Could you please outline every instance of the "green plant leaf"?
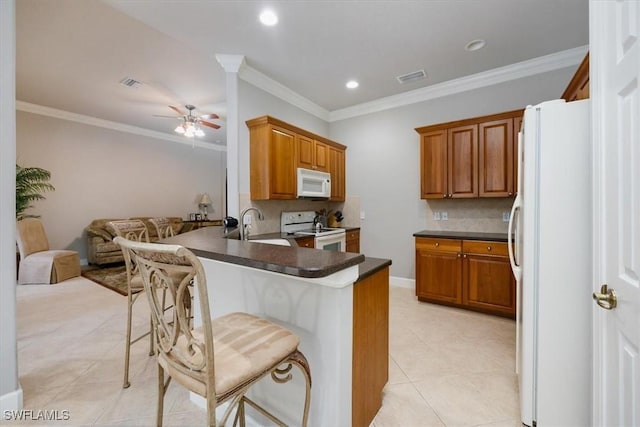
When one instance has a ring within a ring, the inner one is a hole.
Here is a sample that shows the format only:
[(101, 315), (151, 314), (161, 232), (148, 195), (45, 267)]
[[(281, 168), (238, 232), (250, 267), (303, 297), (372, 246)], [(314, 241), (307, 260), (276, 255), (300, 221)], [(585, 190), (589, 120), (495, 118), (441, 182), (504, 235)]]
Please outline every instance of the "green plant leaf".
[(35, 215), (24, 214), (26, 210), (34, 206), (31, 204), (36, 201), (45, 199), (42, 193), (48, 191), (55, 191), (54, 186), (49, 183), (51, 176), (50, 172), (44, 169), (36, 167), (22, 167), (16, 164), (16, 219), (19, 220), (30, 217), (39, 217)]

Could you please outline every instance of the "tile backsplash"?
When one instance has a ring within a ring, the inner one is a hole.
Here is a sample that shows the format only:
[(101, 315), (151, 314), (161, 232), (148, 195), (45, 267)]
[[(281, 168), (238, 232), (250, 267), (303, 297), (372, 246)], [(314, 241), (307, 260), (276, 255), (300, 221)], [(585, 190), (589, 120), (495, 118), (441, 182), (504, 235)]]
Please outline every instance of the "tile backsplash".
[[(426, 228), (430, 230), (461, 231), (488, 232), (507, 232), (508, 223), (503, 221), (503, 212), (510, 212), (513, 202), (513, 198), (479, 198), (475, 199), (442, 199), (426, 200)], [(434, 213), (439, 213), (441, 220), (435, 220), (434, 218)], [(442, 220), (443, 212), (446, 212), (447, 220)]]
[(303, 200), (286, 200), (280, 201), (276, 200), (252, 201), (248, 193), (241, 193), (239, 198), (240, 206), (240, 212), (246, 208), (251, 206), (259, 208), (263, 213), (265, 219), (257, 222), (255, 213), (249, 213), (254, 216), (251, 226), (250, 234), (262, 234), (276, 232), (280, 232), (280, 225), (281, 213), (284, 211), (317, 211), (321, 209), (334, 210), (342, 210), (345, 219), (340, 223), (341, 226), (358, 227), (360, 226), (359, 214), (360, 210), (360, 201), (359, 197), (347, 197), (346, 202), (334, 202)]

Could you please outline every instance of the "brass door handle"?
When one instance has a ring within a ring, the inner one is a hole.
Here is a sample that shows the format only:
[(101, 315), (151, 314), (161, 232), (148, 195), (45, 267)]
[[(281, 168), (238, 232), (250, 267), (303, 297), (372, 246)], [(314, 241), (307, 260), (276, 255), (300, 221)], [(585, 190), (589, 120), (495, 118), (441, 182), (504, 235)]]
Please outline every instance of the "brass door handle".
[(610, 310), (614, 309), (617, 305), (617, 298), (614, 289), (609, 289), (607, 284), (603, 284), (600, 289), (600, 293), (594, 292), (593, 294), (593, 298), (599, 306), (605, 309)]

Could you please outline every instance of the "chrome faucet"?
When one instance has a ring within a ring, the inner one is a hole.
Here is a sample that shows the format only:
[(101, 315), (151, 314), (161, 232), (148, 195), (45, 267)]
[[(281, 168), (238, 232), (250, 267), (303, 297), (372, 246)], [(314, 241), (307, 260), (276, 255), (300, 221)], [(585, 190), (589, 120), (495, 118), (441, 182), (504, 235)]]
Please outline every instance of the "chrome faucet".
[(240, 217), (240, 240), (249, 240), (249, 232), (248, 228), (249, 224), (245, 224), (244, 219), (245, 216), (249, 211), (254, 210), (257, 212), (259, 220), (264, 220), (264, 216), (262, 212), (256, 207), (248, 207), (241, 212)]

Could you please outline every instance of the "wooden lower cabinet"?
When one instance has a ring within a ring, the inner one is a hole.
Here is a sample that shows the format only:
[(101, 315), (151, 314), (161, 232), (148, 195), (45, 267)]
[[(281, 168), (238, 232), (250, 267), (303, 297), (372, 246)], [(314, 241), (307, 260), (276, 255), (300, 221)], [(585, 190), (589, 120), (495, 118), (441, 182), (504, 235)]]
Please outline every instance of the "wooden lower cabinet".
[(352, 427), (368, 427), (382, 405), (383, 389), (388, 380), (389, 352), (389, 267), (385, 267), (372, 275), (354, 284), (353, 297), (353, 345), (352, 368)]
[(417, 237), (416, 242), (416, 296), (422, 301), (451, 305), (492, 314), (515, 318), (515, 282), (509, 262), (506, 243), (497, 242), (423, 238)]
[(346, 247), (344, 251), (352, 253), (360, 253), (360, 230), (351, 230), (346, 232)]
[(298, 246), (300, 247), (315, 248), (315, 236), (305, 236), (303, 237), (298, 237), (295, 239)]

